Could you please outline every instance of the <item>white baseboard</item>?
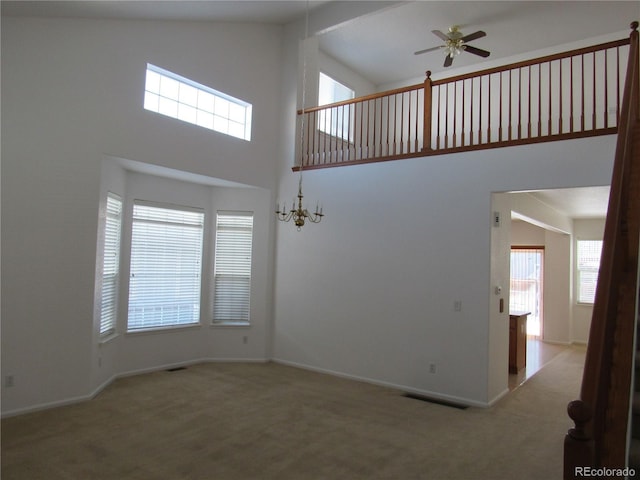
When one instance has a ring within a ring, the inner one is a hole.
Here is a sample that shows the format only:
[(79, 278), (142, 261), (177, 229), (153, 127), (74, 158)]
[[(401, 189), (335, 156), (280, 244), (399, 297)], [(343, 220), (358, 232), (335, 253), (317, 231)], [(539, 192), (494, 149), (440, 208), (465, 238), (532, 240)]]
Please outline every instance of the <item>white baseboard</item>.
[(105, 381), (96, 387), (89, 393), (85, 395), (33, 405), (26, 407), (5, 411), (1, 413), (0, 418), (6, 418), (48, 409), (66, 406), (88, 401), (94, 398), (117, 379), (161, 371), (173, 368), (186, 367), (193, 365), (204, 363), (266, 363), (270, 360), (266, 358), (205, 358), (156, 366), (140, 369), (132, 370), (115, 374)]
[(473, 407), (485, 408), (489, 407), (509, 391), (504, 392), (490, 403), (482, 402), (462, 397), (455, 396), (432, 391), (419, 389), (389, 382), (382, 381), (374, 379), (316, 367), (296, 362), (281, 359), (273, 358), (272, 362), (334, 376), (351, 380), (363, 382), (419, 395), (450, 403)]

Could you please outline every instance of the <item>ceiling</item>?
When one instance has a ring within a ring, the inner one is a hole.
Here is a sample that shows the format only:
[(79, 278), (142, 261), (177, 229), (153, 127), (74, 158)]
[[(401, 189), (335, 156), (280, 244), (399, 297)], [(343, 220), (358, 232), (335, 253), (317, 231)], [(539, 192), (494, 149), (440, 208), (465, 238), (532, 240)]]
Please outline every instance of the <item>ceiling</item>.
[[(483, 63), (600, 36), (617, 33), (626, 35), (631, 21), (640, 18), (640, 1), (414, 1), (380, 2), (309, 0), (310, 24), (314, 15), (332, 18), (331, 9), (336, 8), (344, 12), (366, 4), (372, 13), (326, 28), (319, 35), (320, 49), (362, 75), (375, 85), (383, 86), (423, 77), (426, 70), (431, 70), (435, 75), (446, 70), (441, 66), (445, 55), (440, 51), (415, 56), (414, 51), (440, 45), (441, 41), (430, 32), (435, 29), (445, 31), (453, 24), (458, 24), (465, 35), (483, 29), (488, 35), (475, 41), (472, 45), (492, 52), (487, 60), (465, 53), (455, 59), (454, 67), (481, 69)], [(173, 20), (194, 21), (259, 22), (283, 25), (304, 18), (308, 6), (306, 0), (292, 0), (166, 1), (2, 1), (2, 15)], [(597, 187), (593, 189), (565, 189), (532, 193), (541, 201), (573, 218), (591, 218), (605, 215), (609, 187)]]
[(542, 203), (557, 211), (566, 217), (577, 219), (602, 218), (606, 216), (610, 186), (598, 186), (596, 187), (573, 188), (559, 189), (541, 190), (528, 193)]
[[(109, 0), (84, 1), (74, 0), (60, 1), (54, 0), (34, 1), (17, 0), (13, 1), (2, 1), (2, 15), (59, 17), (164, 20), (196, 21), (253, 22), (284, 24), (304, 15), (306, 11), (306, 1), (292, 0), (148, 0), (127, 1)], [(309, 0), (309, 8), (313, 9), (328, 2), (328, 0)]]
[[(443, 66), (444, 52), (438, 51), (416, 56), (415, 51), (441, 45), (442, 41), (432, 34), (432, 30), (446, 31), (452, 25), (459, 25), (465, 35), (481, 29), (487, 33), (486, 37), (473, 41), (471, 45), (490, 51), (491, 55), (486, 62), (617, 32), (629, 35), (628, 24), (640, 17), (640, 1), (416, 1), (403, 2), (374, 14), (369, 15), (322, 35), (320, 45), (325, 52), (354, 69), (378, 86), (411, 78), (423, 78), (426, 70), (431, 70), (434, 74), (445, 70)], [(464, 53), (455, 59), (453, 67), (473, 66), (477, 70), (485, 59), (468, 53)]]
[[(413, 51), (438, 46), (443, 43), (430, 32), (437, 29), (446, 32), (451, 25), (458, 24), (465, 35), (482, 29), (488, 36), (474, 41), (472, 45), (490, 51), (492, 55), (487, 59), (464, 53), (455, 59), (454, 67), (480, 68), (481, 63), (617, 32), (627, 34), (630, 21), (640, 18), (640, 2), (634, 1), (418, 1), (309, 0), (310, 25), (315, 16), (336, 19), (333, 26), (325, 28), (320, 35), (320, 49), (362, 75), (375, 85), (383, 85), (422, 77), (427, 69), (436, 74), (443, 71), (444, 53), (438, 51), (416, 56)], [(242, 0), (60, 1), (2, 1), (2, 14), (6, 15), (204, 21), (258, 22), (284, 24), (303, 18), (307, 9), (307, 0)], [(342, 23), (344, 12), (355, 12), (364, 5), (370, 13)]]

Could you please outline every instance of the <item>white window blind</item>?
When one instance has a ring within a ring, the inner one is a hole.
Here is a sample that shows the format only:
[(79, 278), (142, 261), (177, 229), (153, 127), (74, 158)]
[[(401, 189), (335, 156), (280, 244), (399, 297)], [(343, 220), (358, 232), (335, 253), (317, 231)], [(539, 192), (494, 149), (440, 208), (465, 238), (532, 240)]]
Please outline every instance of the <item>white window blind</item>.
[(167, 208), (140, 202), (135, 202), (133, 211), (130, 284), (129, 293), (128, 326), (129, 331), (195, 324), (199, 323), (201, 282), (201, 268), (204, 212), (186, 207)]
[(108, 193), (106, 204), (106, 219), (103, 258), (102, 284), (101, 297), (101, 311), (99, 331), (101, 336), (109, 335), (115, 331), (117, 306), (117, 296), (119, 273), (119, 259), (122, 217), (122, 201), (120, 197), (112, 193)]
[(602, 246), (602, 240), (577, 240), (577, 247), (578, 288), (578, 303), (594, 303), (598, 276)]
[(509, 311), (530, 312), (527, 323), (527, 335), (541, 336), (541, 326), (543, 318), (543, 286), (544, 248), (515, 246), (511, 248), (510, 263), (510, 297)]
[(214, 281), (214, 306), (213, 319), (214, 323), (249, 323), (250, 316), (251, 263), (252, 257), (253, 219), (253, 213), (218, 212), (217, 218)]

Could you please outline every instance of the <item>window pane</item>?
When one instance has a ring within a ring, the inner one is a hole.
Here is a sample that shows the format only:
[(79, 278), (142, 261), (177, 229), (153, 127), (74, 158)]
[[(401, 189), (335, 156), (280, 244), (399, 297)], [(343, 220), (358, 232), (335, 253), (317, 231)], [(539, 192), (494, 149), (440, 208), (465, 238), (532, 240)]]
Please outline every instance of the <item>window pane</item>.
[(151, 71), (147, 71), (145, 89), (149, 92), (157, 94), (160, 92), (160, 76), (158, 73)]
[(193, 124), (197, 123), (197, 110), (193, 107), (183, 104), (179, 104), (178, 113), (178, 117), (179, 119)]
[(578, 240), (577, 245), (578, 290), (578, 302), (583, 303), (592, 303), (594, 302), (602, 248), (602, 240)]
[(201, 278), (202, 241), (204, 214), (198, 211), (175, 209), (136, 204), (134, 210), (132, 234), (128, 330), (134, 330), (199, 323)]
[(189, 105), (194, 107), (197, 106), (198, 94), (198, 90), (192, 86), (182, 83), (180, 85), (180, 91), (179, 102), (184, 104)]
[(214, 109), (214, 101), (215, 97), (211, 94), (203, 91), (198, 91), (198, 109), (206, 111), (204, 112), (209, 112), (213, 113)]
[(160, 82), (160, 95), (172, 99), (178, 99), (179, 93), (179, 82), (171, 78), (162, 75)]
[(251, 260), (252, 255), (253, 213), (225, 213), (219, 212), (217, 218), (214, 281), (214, 306), (213, 319), (215, 323), (234, 322), (249, 322), (250, 316)]
[(213, 129), (213, 114), (211, 113), (203, 112), (202, 110), (198, 110), (197, 113), (197, 121), (196, 121), (198, 125), (209, 129)]
[(171, 100), (164, 97), (160, 97), (159, 102), (159, 107), (158, 112), (164, 115), (170, 116), (177, 119), (178, 103), (175, 101)]
[(151, 111), (158, 112), (159, 110), (159, 96), (155, 94), (147, 92), (145, 94), (144, 104), (144, 108)]
[(214, 113), (218, 116), (220, 116), (228, 119), (229, 117), (229, 103), (226, 99), (220, 98), (216, 98), (215, 100)]

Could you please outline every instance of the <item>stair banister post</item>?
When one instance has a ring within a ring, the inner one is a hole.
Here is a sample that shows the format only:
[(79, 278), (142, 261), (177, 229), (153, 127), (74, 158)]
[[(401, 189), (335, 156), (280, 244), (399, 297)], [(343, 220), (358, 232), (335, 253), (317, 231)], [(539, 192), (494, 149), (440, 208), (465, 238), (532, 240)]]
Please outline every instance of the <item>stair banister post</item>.
[(586, 427), (592, 418), (592, 413), (587, 404), (580, 400), (574, 400), (567, 405), (567, 413), (574, 423), (575, 427), (570, 429), (565, 437), (564, 444), (564, 465), (563, 480), (570, 480), (576, 479), (584, 477), (580, 474), (585, 470), (579, 470), (585, 467), (594, 467), (594, 444), (593, 440), (589, 435)]
[(423, 151), (428, 151), (432, 150), (431, 140), (432, 122), (432, 88), (431, 71), (426, 71), (426, 78), (424, 82), (424, 111), (423, 134)]

